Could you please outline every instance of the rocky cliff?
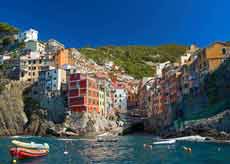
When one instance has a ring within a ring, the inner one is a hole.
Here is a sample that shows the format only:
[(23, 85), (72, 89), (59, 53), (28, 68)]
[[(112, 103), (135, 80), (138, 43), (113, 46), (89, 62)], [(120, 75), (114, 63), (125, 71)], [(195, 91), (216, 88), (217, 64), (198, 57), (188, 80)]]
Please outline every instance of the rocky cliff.
[(2, 79), (0, 83), (1, 88), (0, 101), (0, 135), (10, 135), (23, 134), (24, 130), (24, 126), (28, 120), (28, 119), (24, 111), (24, 106), (22, 92), (25, 87), (25, 84), (20, 83), (16, 81), (10, 81), (6, 79)]

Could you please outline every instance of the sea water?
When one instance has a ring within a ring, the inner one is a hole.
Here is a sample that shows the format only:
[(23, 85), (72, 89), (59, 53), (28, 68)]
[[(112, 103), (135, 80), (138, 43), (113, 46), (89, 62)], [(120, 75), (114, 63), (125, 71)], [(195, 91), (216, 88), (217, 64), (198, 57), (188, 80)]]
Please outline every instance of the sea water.
[[(117, 142), (98, 142), (93, 139), (64, 139), (56, 138), (34, 137), (29, 136), (25, 137), (16, 137), (17, 140), (28, 142), (48, 143), (50, 146), (50, 151), (48, 156), (34, 159), (17, 160), (17, 164), (86, 164), (90, 163), (103, 164), (151, 164), (149, 163), (158, 164), (223, 164), (230, 164), (230, 144), (223, 144), (200, 142), (179, 141), (171, 145), (153, 145), (152, 149), (143, 147), (144, 144), (152, 144), (153, 140), (152, 136), (138, 135), (134, 135), (132, 136), (121, 136)], [(11, 140), (16, 138), (4, 137), (0, 139), (0, 164), (11, 164), (12, 159), (9, 153), (10, 146), (12, 148)], [(189, 153), (184, 151), (182, 146), (191, 147), (193, 152)]]

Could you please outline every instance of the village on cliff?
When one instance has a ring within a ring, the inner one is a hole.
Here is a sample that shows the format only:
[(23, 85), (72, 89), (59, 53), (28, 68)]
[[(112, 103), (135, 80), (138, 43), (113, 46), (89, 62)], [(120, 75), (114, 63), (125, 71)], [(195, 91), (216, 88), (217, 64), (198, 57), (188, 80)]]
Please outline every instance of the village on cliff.
[[(214, 71), (229, 57), (230, 47), (230, 43), (226, 42), (216, 42), (205, 48), (199, 48), (192, 44), (180, 59), (178, 63), (165, 62), (156, 64), (156, 73), (151, 77), (145, 77), (141, 79), (136, 79), (128, 74), (120, 67), (109, 61), (102, 65), (98, 64), (92, 60), (88, 59), (75, 48), (67, 48), (57, 40), (51, 39), (46, 42), (38, 40), (38, 30), (30, 29), (14, 36), (15, 41), (22, 46), (12, 51), (5, 51), (0, 54), (0, 64), (8, 66), (4, 73), (8, 78), (29, 84), (32, 89), (30, 96), (39, 103), (40, 107), (48, 110), (51, 114), (49, 115), (50, 119), (56, 122), (60, 122), (64, 115), (70, 115), (74, 113), (96, 113), (101, 117), (108, 118), (116, 113), (126, 114), (127, 113), (140, 118), (145, 118), (149, 119), (149, 124), (158, 118), (165, 121), (158, 126), (169, 126), (172, 122), (172, 112), (176, 111), (177, 115), (182, 115), (183, 111), (178, 105), (186, 95), (191, 95), (196, 96), (200, 91), (200, 87), (203, 83), (206, 75)], [(149, 126), (150, 129), (155, 126)]]

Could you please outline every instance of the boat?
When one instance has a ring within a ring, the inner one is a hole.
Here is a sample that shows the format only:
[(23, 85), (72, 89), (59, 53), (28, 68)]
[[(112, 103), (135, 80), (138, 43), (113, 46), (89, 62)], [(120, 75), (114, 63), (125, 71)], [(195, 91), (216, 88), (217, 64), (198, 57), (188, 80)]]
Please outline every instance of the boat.
[(198, 135), (193, 135), (195, 136), (189, 136), (174, 138), (170, 138), (177, 141), (195, 141), (200, 142), (208, 140), (208, 138), (207, 137), (203, 137)]
[(32, 149), (22, 148), (14, 147), (10, 149), (10, 153), (12, 157), (14, 157), (18, 159), (24, 159), (29, 158), (40, 157), (48, 155), (48, 152), (50, 152), (46, 149), (39, 149), (41, 150)]
[(103, 137), (97, 137), (96, 140), (98, 142), (117, 142), (118, 140), (118, 138), (113, 136), (107, 136)]
[(33, 149), (47, 149), (48, 150), (49, 149), (49, 145), (46, 143), (42, 144), (38, 144), (33, 142), (29, 143), (23, 142), (16, 140), (12, 140), (12, 142), (15, 146), (24, 148)]
[(165, 140), (161, 141), (153, 142), (154, 145), (163, 144), (172, 144), (176, 143), (176, 140), (172, 139), (168, 140)]

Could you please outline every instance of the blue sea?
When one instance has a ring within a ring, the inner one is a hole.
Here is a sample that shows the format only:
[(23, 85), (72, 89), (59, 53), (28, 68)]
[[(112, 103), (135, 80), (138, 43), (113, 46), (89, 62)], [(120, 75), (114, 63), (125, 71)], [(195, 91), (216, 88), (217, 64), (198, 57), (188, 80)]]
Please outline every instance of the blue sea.
[[(230, 144), (224, 144), (197, 142), (179, 141), (175, 144), (170, 146), (164, 145), (153, 145), (152, 150), (143, 147), (143, 144), (150, 144), (153, 142), (153, 138), (151, 136), (139, 135), (135, 135), (131, 136), (120, 136), (118, 142), (97, 142), (93, 139), (72, 139), (74, 140), (55, 138), (33, 137), (20, 137), (15, 139), (26, 142), (31, 141), (42, 143), (47, 142), (50, 146), (50, 151), (48, 156), (34, 159), (17, 160), (17, 164), (87, 164), (131, 164), (204, 164), (230, 164)], [(11, 164), (12, 159), (9, 153), (9, 149), (12, 145), (11, 144), (11, 140), (16, 138), (2, 137), (4, 138), (0, 138), (0, 164)], [(192, 147), (192, 153), (185, 152), (182, 148), (183, 146)], [(68, 151), (68, 154), (64, 155), (64, 151)]]

